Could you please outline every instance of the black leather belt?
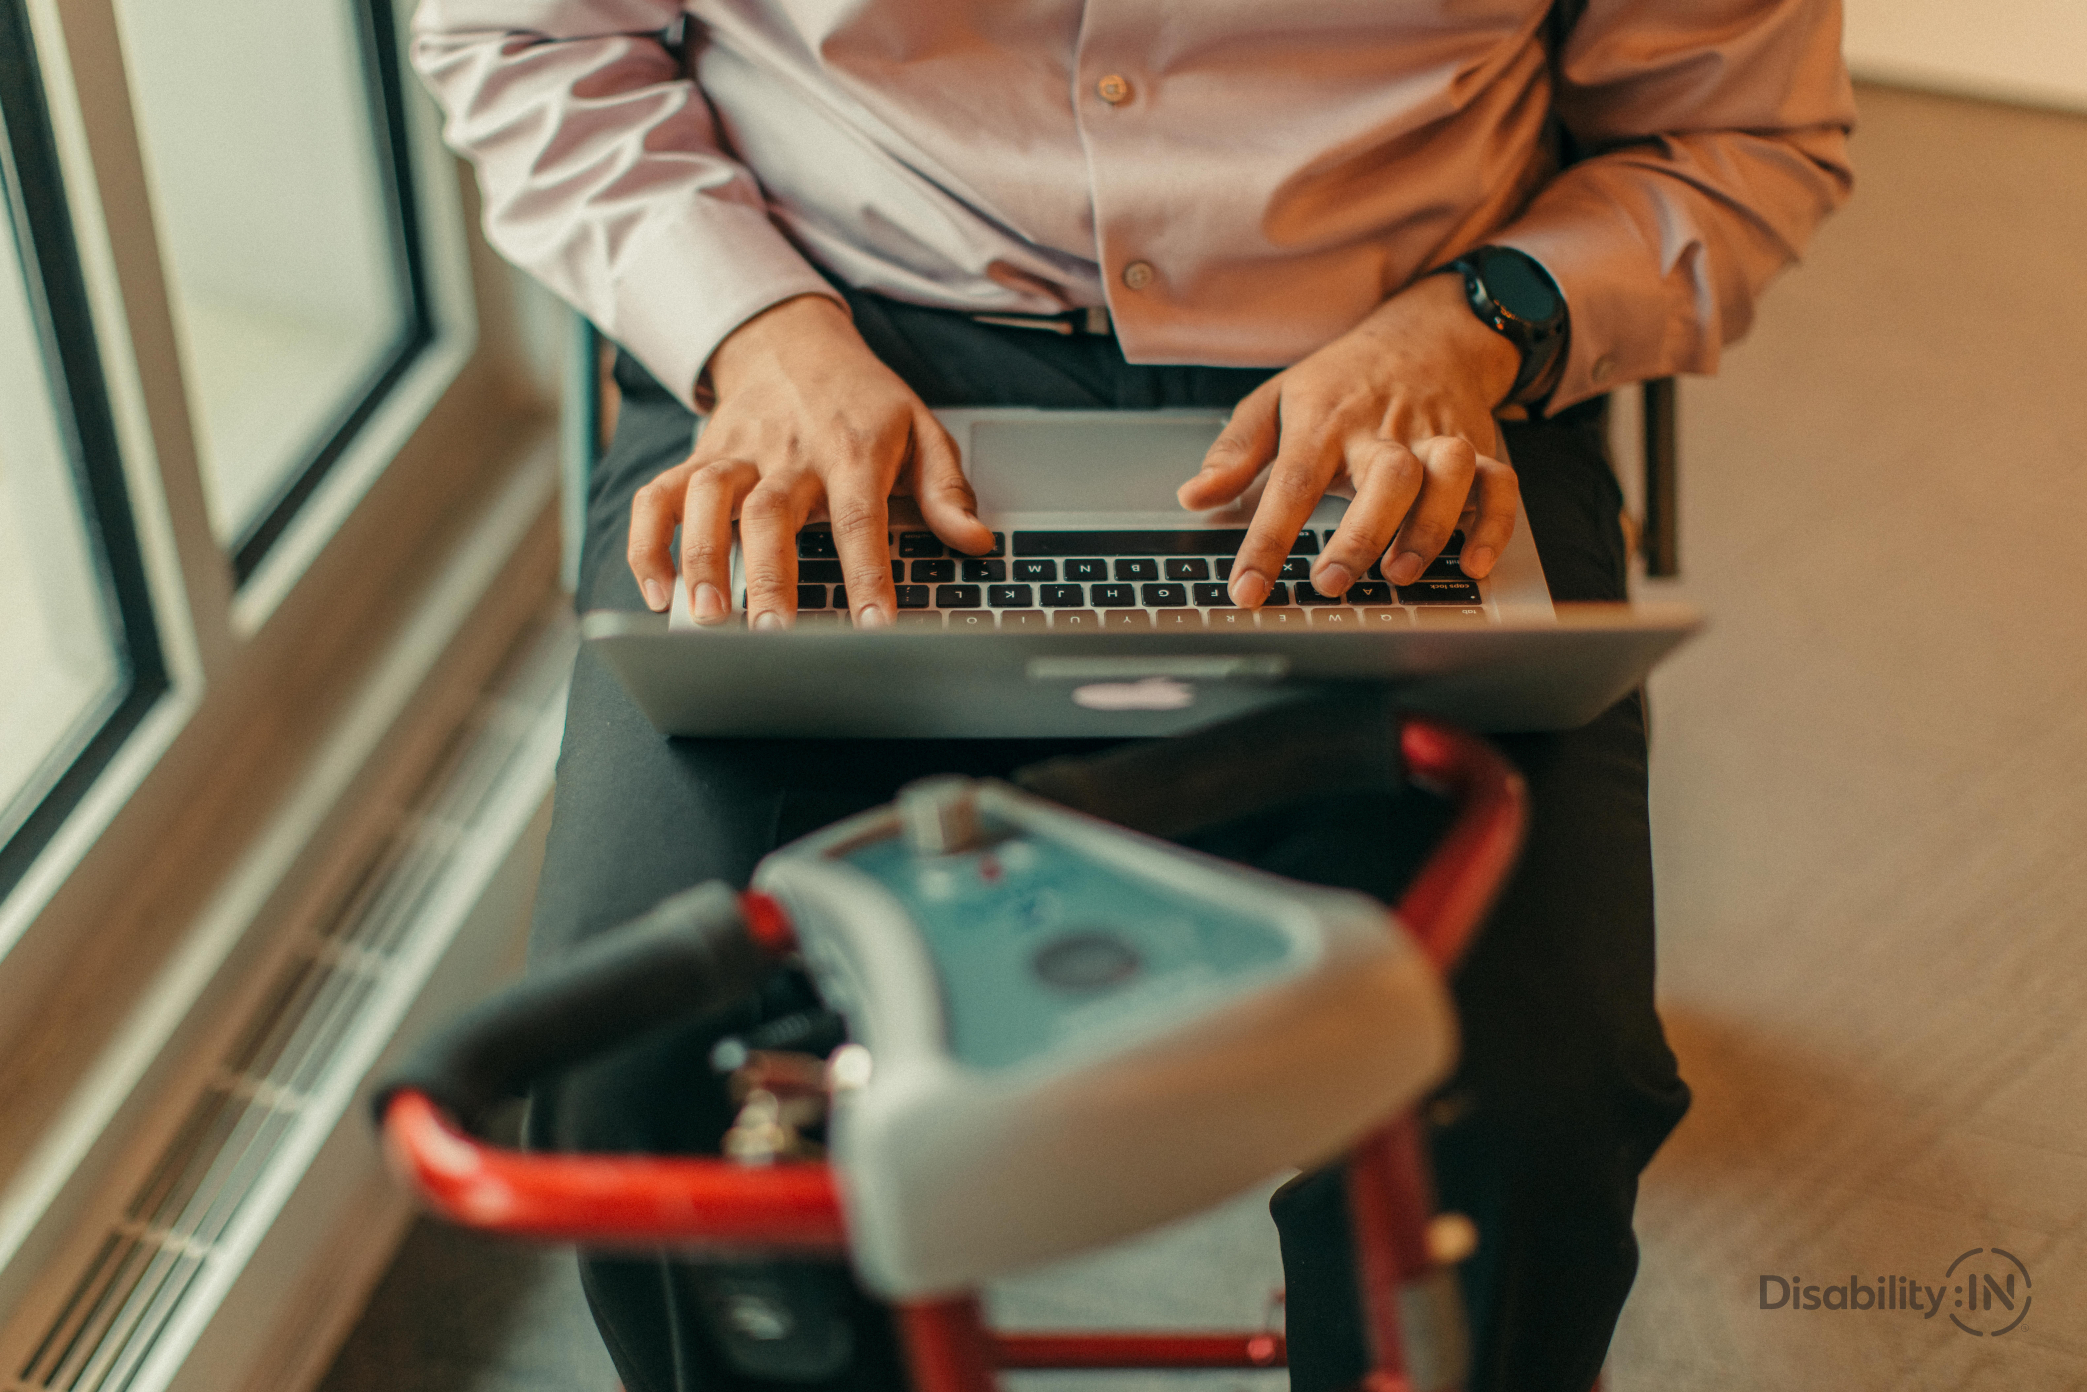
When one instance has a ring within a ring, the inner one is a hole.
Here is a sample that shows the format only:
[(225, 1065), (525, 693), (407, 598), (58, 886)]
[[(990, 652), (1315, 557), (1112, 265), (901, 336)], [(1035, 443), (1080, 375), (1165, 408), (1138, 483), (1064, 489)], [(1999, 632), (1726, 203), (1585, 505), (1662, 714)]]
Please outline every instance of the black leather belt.
[(1085, 336), (1114, 337), (1113, 325), (1107, 308), (1099, 306), (1072, 310), (1056, 315), (1034, 315), (1007, 313), (971, 313), (966, 316), (975, 322), (997, 326), (1054, 333), (1064, 336)]

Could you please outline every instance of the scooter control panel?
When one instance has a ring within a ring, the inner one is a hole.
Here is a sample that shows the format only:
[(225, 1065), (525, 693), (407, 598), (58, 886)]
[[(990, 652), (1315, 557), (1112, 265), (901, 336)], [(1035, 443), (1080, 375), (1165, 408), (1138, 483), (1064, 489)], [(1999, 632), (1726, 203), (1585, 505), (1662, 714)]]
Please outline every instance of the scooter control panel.
[(868, 1080), (835, 1095), (830, 1132), (856, 1263), (867, 1285), (892, 1299), (929, 1297), (1123, 1238), (1218, 1202), (1289, 1167), (1318, 1164), (1412, 1101), (1446, 1071), (1453, 1054), (1451, 1014), (1442, 984), (1383, 905), (1360, 894), (1295, 883), (1147, 838), (995, 783), (947, 777), (906, 788), (896, 804), (859, 815), (771, 854), (753, 880), (785, 908), (813, 979), (869, 1056)]

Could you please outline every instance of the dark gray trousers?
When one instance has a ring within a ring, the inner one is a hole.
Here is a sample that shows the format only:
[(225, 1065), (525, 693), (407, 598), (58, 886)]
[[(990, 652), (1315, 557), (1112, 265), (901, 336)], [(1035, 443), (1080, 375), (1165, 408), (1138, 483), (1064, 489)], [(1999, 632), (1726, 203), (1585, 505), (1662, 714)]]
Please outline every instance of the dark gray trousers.
[[(1631, 1221), (1638, 1174), (1689, 1104), (1653, 1007), (1654, 951), (1643, 707), (1634, 696), (1580, 730), (1499, 741), (1530, 782), (1534, 812), (1527, 848), (1509, 889), (1453, 984), (1465, 1038), (1458, 1072), (1431, 1109), (1442, 1203), (1477, 1220), (1482, 1246), (1463, 1271), (1477, 1354), (1473, 1390), (1585, 1392), (1597, 1373), (1638, 1261)], [(890, 797), (901, 783), (935, 771), (1001, 776), (1025, 764), (1104, 745), (1056, 741), (685, 740), (660, 738), (601, 665), (583, 650), (575, 668), (549, 845), (535, 913), (531, 960), (544, 962), (678, 890), (712, 878), (743, 885), (768, 849)], [(1053, 408), (1229, 407), (1268, 374), (1235, 369), (1126, 365), (1113, 342), (980, 325), (960, 316), (851, 294), (857, 325), (872, 348), (934, 406), (1026, 405)], [(541, 1087), (531, 1102), (530, 1143), (545, 1149), (714, 1152), (730, 1107), (705, 1064), (710, 1041), (744, 1019), (693, 1021)], [(1622, 599), (1626, 559), (1598, 404), (1546, 421), (1506, 427), (1528, 514), (1554, 597), (1565, 601)], [(701, 1277), (670, 1258), (586, 1257), (582, 1272), (598, 1324), (630, 1392), (781, 1387), (731, 1369), (707, 1330)], [(1278, 873), (1396, 898), (1433, 822), (1425, 797), (1316, 798), (1198, 844)], [(1288, 1282), (1293, 1388), (1315, 1392), (1347, 1384), (1364, 1368), (1338, 1177), (1327, 1173), (1287, 1185), (1274, 1202)], [(623, 558), (631, 494), (686, 453), (694, 419), (626, 356), (616, 368), (624, 399), (614, 442), (593, 481), (578, 603), (582, 609), (643, 607)], [(872, 1304), (852, 1296), (858, 1353), (847, 1373), (806, 1387), (860, 1389), (902, 1386), (889, 1324)]]

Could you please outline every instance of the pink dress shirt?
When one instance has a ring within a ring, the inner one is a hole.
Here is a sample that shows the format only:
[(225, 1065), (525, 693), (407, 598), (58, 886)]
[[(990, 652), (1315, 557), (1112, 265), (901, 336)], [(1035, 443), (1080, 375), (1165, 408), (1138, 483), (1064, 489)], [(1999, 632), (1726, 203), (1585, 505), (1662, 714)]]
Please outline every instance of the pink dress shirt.
[[(489, 240), (598, 323), (687, 401), (715, 345), (754, 313), (797, 293), (833, 293), (815, 265), (849, 284), (922, 305), (1035, 314), (1106, 303), (1131, 362), (1286, 366), (1342, 333), (1418, 275), (1486, 241), (1520, 248), (1547, 266), (1569, 302), (1573, 335), (1552, 409), (1635, 379), (1715, 369), (1721, 346), (1746, 331), (1755, 298), (1851, 187), (1844, 145), (1853, 117), (1835, 0), (1591, 0), (1554, 65), (1546, 48), (1548, 0), (525, 0), (422, 0), (413, 60), (447, 113), (446, 139), (478, 166)], [(1554, 111), (1588, 158), (1560, 172), (1548, 126)]]

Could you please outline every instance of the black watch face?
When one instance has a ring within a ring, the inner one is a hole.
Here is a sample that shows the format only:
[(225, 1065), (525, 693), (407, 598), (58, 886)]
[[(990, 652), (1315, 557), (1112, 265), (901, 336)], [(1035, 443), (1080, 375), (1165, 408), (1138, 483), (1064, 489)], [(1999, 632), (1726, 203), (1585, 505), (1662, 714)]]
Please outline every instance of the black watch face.
[(1556, 315), (1560, 307), (1558, 296), (1539, 267), (1530, 259), (1508, 250), (1488, 249), (1480, 268), (1486, 290), (1493, 300), (1516, 318), (1531, 323), (1541, 324)]

